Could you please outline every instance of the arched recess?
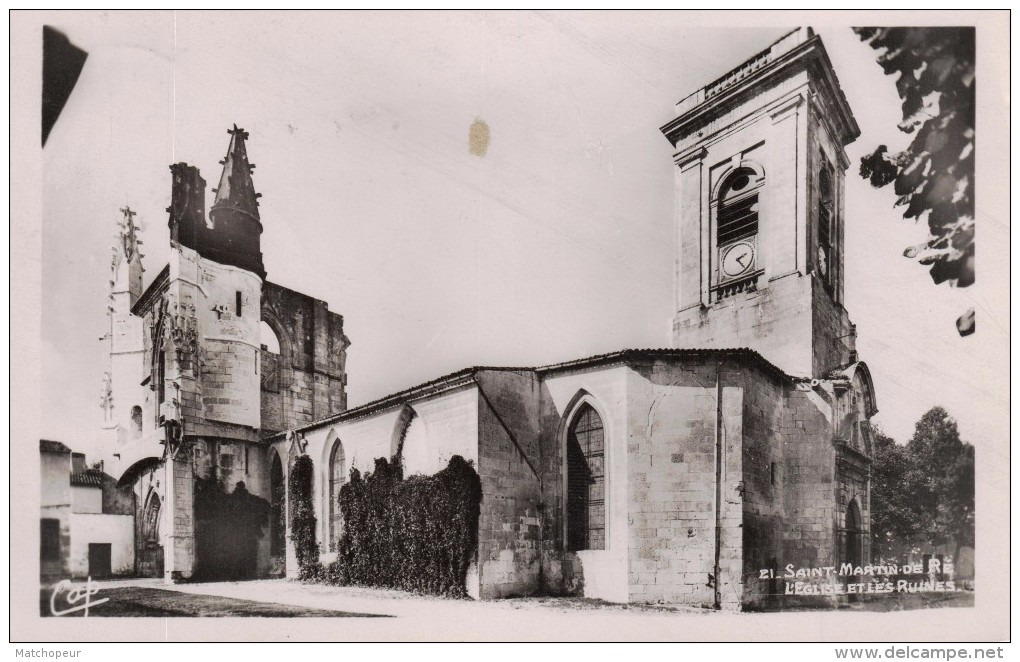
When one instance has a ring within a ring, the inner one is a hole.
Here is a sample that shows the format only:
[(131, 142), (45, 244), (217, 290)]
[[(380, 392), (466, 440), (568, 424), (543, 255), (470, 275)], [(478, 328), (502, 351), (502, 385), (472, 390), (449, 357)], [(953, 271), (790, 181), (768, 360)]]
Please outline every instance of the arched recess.
[(609, 421), (602, 406), (587, 391), (581, 390), (575, 395), (561, 420), (559, 436), (563, 463), (563, 532), (564, 548), (571, 551), (609, 549), (608, 500), (610, 475), (608, 471)]
[(337, 551), (342, 529), (343, 520), (339, 500), (340, 489), (347, 480), (347, 465), (343, 445), (335, 430), (332, 428), (327, 438), (326, 447), (329, 454), (327, 468), (328, 490), (327, 494), (328, 502), (326, 513), (328, 517), (326, 536), (330, 552)]
[(144, 507), (141, 531), (142, 543), (147, 544), (159, 543), (160, 535), (161, 499), (154, 489), (149, 494)]
[[(294, 365), (294, 339), (288, 327), (270, 306), (263, 306), (261, 313), (260, 332), (260, 347), (266, 347), (260, 351), (260, 360), (261, 386), (263, 391), (276, 392), (284, 390), (290, 387), (287, 368)], [(264, 342), (262, 338), (263, 330), (267, 334)], [(271, 351), (275, 348), (276, 352)]]
[(442, 469), (441, 460), (435, 453), (430, 444), (427, 426), (423, 418), (409, 406), (405, 406), (401, 412), (394, 430), (392, 445), (396, 447), (397, 451), (394, 455), (395, 460), (399, 461), (403, 475), (407, 476), (419, 474), (428, 475), (436, 472)]
[(270, 556), (279, 559), (282, 564), (286, 551), (286, 485), (282, 462), (279, 454), (275, 448), (270, 450), (271, 458), (270, 485)]
[(395, 462), (400, 461), (402, 456), (406, 434), (411, 422), (417, 415), (413, 408), (408, 405), (404, 405), (399, 412), (391, 437), (390, 452), (391, 461)]
[(844, 542), (842, 563), (851, 563), (854, 567), (863, 565), (864, 529), (860, 509), (856, 496), (849, 501), (845, 513), (843, 535)]
[(263, 319), (259, 324), (260, 336), (260, 346), (263, 351), (278, 355), (281, 353), (281, 343), (278, 335), (271, 325)]
[(132, 485), (138, 477), (147, 471), (157, 466), (162, 462), (161, 458), (153, 456), (131, 457), (126, 456), (122, 459), (125, 463), (130, 462), (127, 469), (121, 475), (117, 483), (118, 488)]

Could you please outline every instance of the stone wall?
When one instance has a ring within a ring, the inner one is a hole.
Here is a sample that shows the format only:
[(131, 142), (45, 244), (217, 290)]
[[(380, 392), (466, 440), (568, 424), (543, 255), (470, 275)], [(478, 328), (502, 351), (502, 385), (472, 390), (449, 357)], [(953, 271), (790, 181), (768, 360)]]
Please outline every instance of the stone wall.
[[(786, 478), (783, 457), (783, 414), (789, 385), (761, 374), (748, 371), (743, 377), (744, 386), (743, 485), (743, 606), (750, 609), (769, 608), (777, 605), (782, 588), (781, 581), (773, 577), (784, 559), (782, 533), (785, 525), (782, 496)], [(761, 578), (760, 570), (773, 570), (773, 576), (765, 581)]]
[(749, 347), (760, 353), (764, 358), (789, 374), (806, 377), (813, 375), (812, 338), (812, 285), (810, 276), (792, 274), (763, 285), (758, 291), (738, 293), (708, 307), (699, 306), (678, 312), (673, 322), (673, 346), (680, 348), (705, 348), (728, 349), (738, 347)]
[[(574, 594), (617, 602), (628, 602), (629, 509), (628, 440), (628, 405), (631, 371), (624, 364), (565, 369), (539, 374), (543, 382), (542, 426), (547, 432), (543, 456), (550, 458), (543, 472), (546, 498), (549, 508), (546, 530), (547, 551), (543, 560), (543, 581), (548, 592)], [(606, 549), (571, 552), (564, 550), (564, 498), (567, 476), (563, 460), (566, 441), (566, 427), (582, 404), (592, 405), (603, 421), (605, 441)]]
[(782, 492), (784, 519), (782, 546), (784, 557), (780, 562), (806, 568), (831, 565), (835, 546), (834, 526), (835, 454), (832, 442), (832, 427), (828, 417), (829, 406), (824, 391), (812, 389), (809, 384), (801, 383), (790, 391), (783, 413), (781, 436), (783, 440), (783, 488)]
[(263, 350), (260, 355), (263, 367), (261, 393), (262, 429), (265, 435), (309, 423), (346, 410), (346, 352), (349, 342), (343, 332), (343, 317), (329, 311), (326, 303), (267, 281), (262, 288), (261, 317), (275, 332), (280, 342), (280, 355), (273, 355)]
[(478, 565), (480, 586), (479, 596), (483, 599), (533, 594), (540, 589), (542, 568), (541, 558), (544, 523), (547, 513), (543, 496), (541, 468), (542, 430), (539, 425), (541, 402), (541, 383), (533, 372), (484, 371), (475, 375), (479, 386), (478, 409), (479, 472), (483, 495), (479, 525)]
[[(741, 389), (729, 364), (693, 359), (685, 362), (659, 361), (634, 365), (635, 385), (629, 389), (629, 436), (627, 442), (630, 522), (629, 599), (635, 602), (668, 602), (713, 607), (717, 601), (726, 608), (739, 607), (741, 579), (740, 494), (741, 472)], [(715, 550), (719, 546), (719, 572), (717, 578)]]
[(71, 576), (75, 578), (86, 578), (92, 571), (89, 566), (89, 545), (93, 543), (100, 544), (109, 544), (111, 549), (111, 571), (114, 576), (133, 575), (135, 570), (133, 517), (126, 515), (117, 515), (97, 513), (72, 513), (70, 517), (70, 532), (71, 544), (69, 566)]

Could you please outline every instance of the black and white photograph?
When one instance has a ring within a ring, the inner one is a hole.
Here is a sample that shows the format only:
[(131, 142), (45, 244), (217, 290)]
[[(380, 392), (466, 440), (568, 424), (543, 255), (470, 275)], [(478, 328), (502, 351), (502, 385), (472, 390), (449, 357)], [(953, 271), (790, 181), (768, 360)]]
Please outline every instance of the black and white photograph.
[(990, 642), (1009, 639), (1009, 12), (663, 11), (152, 11), (12, 11), (12, 320), (12, 342), (11, 564), (11, 642), (352, 641)]

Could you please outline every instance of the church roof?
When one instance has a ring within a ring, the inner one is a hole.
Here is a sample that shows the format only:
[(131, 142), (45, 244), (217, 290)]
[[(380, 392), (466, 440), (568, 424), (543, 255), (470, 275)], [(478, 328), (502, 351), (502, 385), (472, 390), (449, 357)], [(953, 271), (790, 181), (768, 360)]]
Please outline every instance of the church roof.
[(365, 416), (380, 410), (403, 403), (410, 399), (438, 393), (474, 383), (476, 373), (485, 371), (530, 372), (545, 374), (610, 365), (650, 360), (673, 359), (699, 361), (718, 359), (732, 359), (756, 368), (773, 377), (789, 383), (805, 381), (801, 378), (790, 376), (765, 359), (756, 351), (746, 348), (717, 349), (651, 348), (647, 349), (625, 349), (566, 362), (537, 367), (517, 367), (477, 366), (466, 368), (353, 408), (268, 437), (264, 440), (276, 440), (284, 438), (290, 432), (307, 431), (321, 426)]
[(258, 203), (259, 194), (255, 192), (251, 174), (255, 166), (249, 163), (246, 151), (245, 142), (249, 134), (235, 124), (229, 131), (231, 138), (226, 157), (221, 162), (223, 169), (217, 189), (213, 189), (216, 195), (211, 210), (228, 209), (244, 213), (259, 220)]
[(89, 469), (84, 471), (72, 473), (70, 477), (70, 484), (73, 486), (98, 487), (102, 487), (103, 472)]

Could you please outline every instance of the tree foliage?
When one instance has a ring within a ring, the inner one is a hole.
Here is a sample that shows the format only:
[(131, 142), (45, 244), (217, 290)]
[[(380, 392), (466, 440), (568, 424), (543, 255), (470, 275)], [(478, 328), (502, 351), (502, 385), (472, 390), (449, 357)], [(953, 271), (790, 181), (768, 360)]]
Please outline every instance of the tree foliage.
[[(854, 28), (861, 39), (878, 52), (877, 59), (886, 75), (895, 75), (897, 92), (902, 101), (902, 120), (898, 125), (900, 131), (915, 135), (909, 146), (901, 152), (890, 154), (886, 145), (880, 145), (870, 154), (862, 158), (860, 174), (876, 188), (893, 184), (897, 206), (905, 206), (903, 217), (927, 220), (929, 235), (927, 242), (906, 248), (904, 255), (930, 267), (930, 274), (935, 284), (947, 282), (963, 288), (975, 281), (974, 253), (975, 233), (974, 179), (975, 111), (975, 31), (973, 27), (944, 27)], [(962, 336), (974, 331), (974, 315), (971, 309), (956, 321)]]
[(942, 407), (934, 407), (923, 415), (916, 425), (914, 435), (906, 445), (900, 445), (879, 431), (875, 434), (871, 510), (872, 551), (875, 558), (889, 558), (913, 550), (928, 549), (944, 544), (954, 546), (954, 562), (958, 560), (959, 550), (964, 546), (974, 546), (974, 447), (961, 441), (956, 423)]

